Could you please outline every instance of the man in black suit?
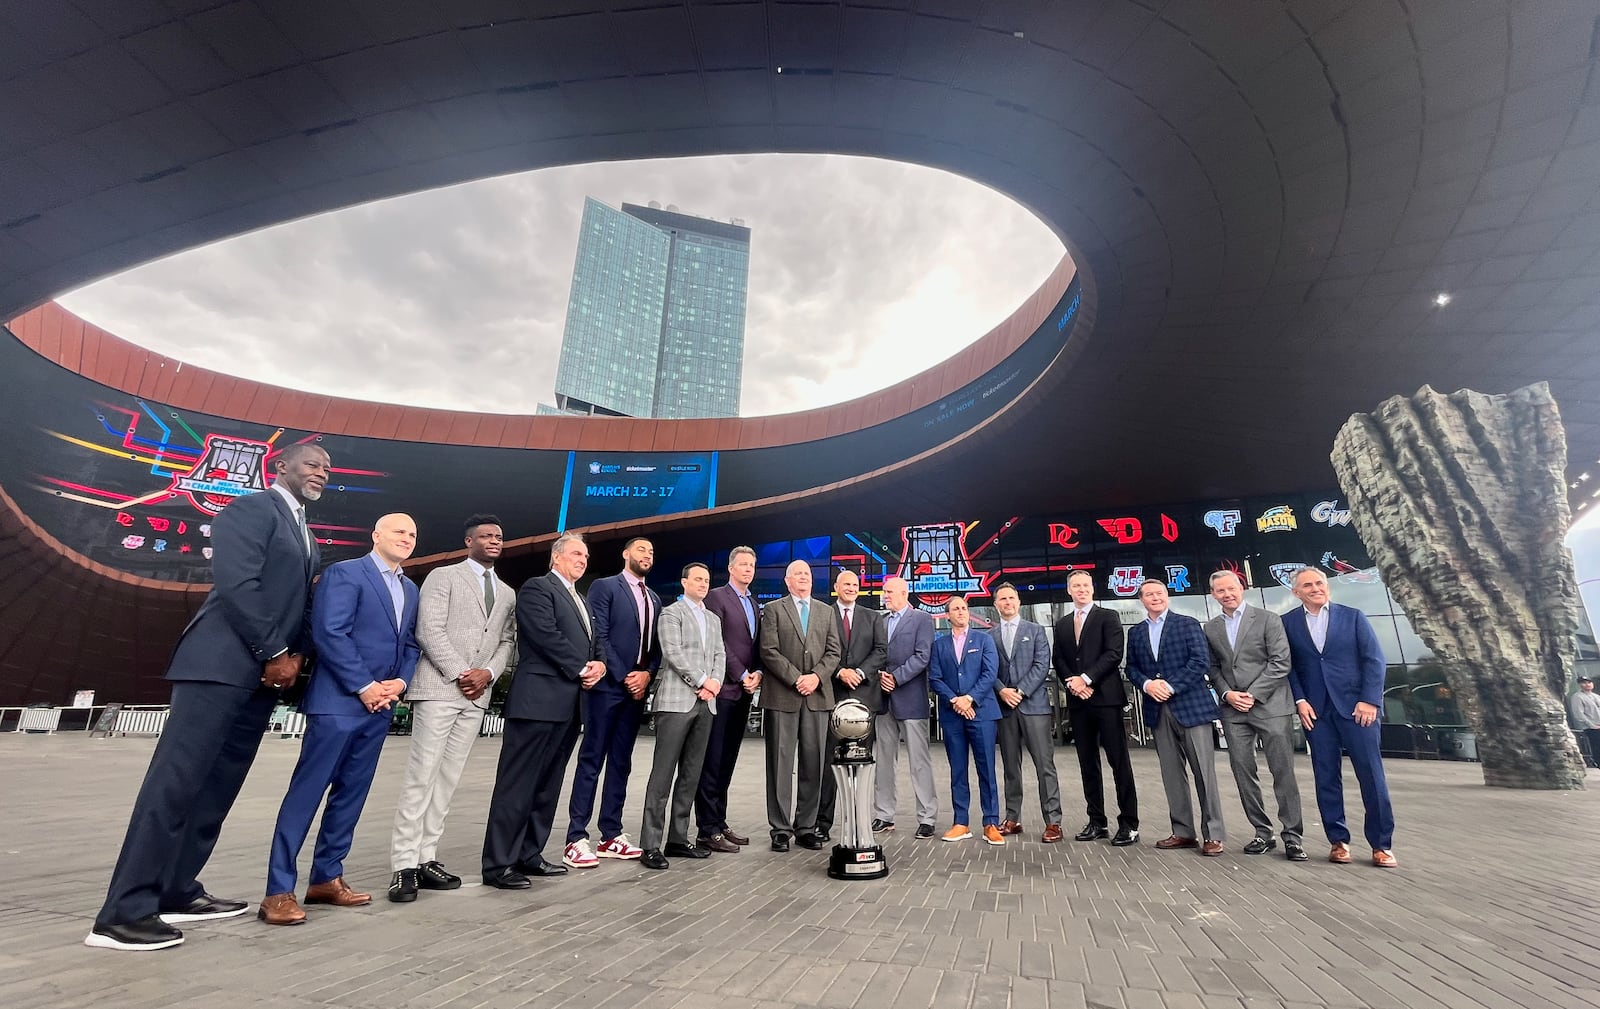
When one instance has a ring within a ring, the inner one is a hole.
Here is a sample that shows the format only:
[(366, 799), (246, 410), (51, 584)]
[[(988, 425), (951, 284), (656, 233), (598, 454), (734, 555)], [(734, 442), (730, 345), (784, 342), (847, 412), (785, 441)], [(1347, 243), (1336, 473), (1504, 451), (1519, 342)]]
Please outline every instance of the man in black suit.
[(565, 770), (578, 735), (580, 690), (590, 690), (606, 673), (601, 644), (594, 631), (593, 618), (575, 585), (587, 569), (588, 548), (578, 533), (560, 535), (552, 547), (551, 572), (525, 582), (518, 595), (519, 660), (504, 708), (506, 723), (489, 809), (482, 858), (484, 884), (503, 889), (526, 889), (532, 884), (528, 876), (560, 876), (568, 872), (566, 866), (545, 861), (542, 853), (549, 836)]
[(1118, 830), (1110, 843), (1121, 846), (1137, 843), (1139, 824), (1136, 791), (1122, 715), (1127, 696), (1119, 668), (1126, 639), (1117, 613), (1093, 605), (1094, 588), (1092, 576), (1087, 571), (1075, 571), (1068, 579), (1068, 590), (1073, 602), (1072, 611), (1057, 621), (1054, 630), (1054, 668), (1069, 692), (1068, 711), (1076, 742), (1088, 817), (1085, 827), (1075, 836), (1075, 840), (1090, 841), (1109, 836), (1099, 756), (1102, 749), (1112, 770), (1119, 810)]
[[(834, 674), (834, 703), (852, 699), (862, 702), (875, 717), (883, 711), (883, 694), (879, 677), (886, 663), (887, 639), (880, 612), (855, 605), (859, 594), (859, 576), (853, 571), (841, 570), (835, 580), (834, 587), (843, 655), (839, 669)], [(836, 784), (832, 769), (834, 752), (838, 742), (830, 727), (817, 821), (817, 834), (825, 842), (829, 840), (835, 812)], [(870, 733), (863, 743), (870, 749), (874, 744), (874, 736)]]
[(224, 821), (245, 780), (282, 689), (295, 683), (310, 647), (309, 602), (320, 555), (306, 525), (304, 506), (320, 497), (330, 471), (330, 455), (316, 443), (296, 443), (282, 450), (272, 461), (276, 479), (267, 491), (241, 497), (229, 504), (213, 521), (213, 588), (181, 636), (166, 675), (173, 683), (169, 717), (143, 781), (105, 901), (85, 945), (122, 950), (156, 950), (180, 944), (184, 935), (172, 924), (237, 916), (247, 911), (248, 902), (215, 898), (196, 880), (214, 848)]
[(762, 676), (757, 644), (762, 606), (749, 591), (756, 572), (756, 552), (748, 546), (737, 546), (728, 555), (728, 582), (707, 594), (706, 608), (719, 617), (724, 644), (726, 671), (716, 703), (695, 802), (697, 846), (714, 852), (733, 853), (749, 843), (749, 837), (735, 832), (727, 822), (728, 792), (746, 730), (753, 695), (761, 684)]

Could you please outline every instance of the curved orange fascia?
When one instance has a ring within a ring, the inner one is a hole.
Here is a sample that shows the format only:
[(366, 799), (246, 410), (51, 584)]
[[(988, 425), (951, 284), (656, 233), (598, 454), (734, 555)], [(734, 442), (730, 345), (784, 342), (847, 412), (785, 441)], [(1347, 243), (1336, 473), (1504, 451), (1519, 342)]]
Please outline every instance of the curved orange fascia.
[(594, 451), (703, 451), (763, 448), (830, 437), (874, 426), (937, 401), (1002, 361), (1043, 323), (1077, 273), (1070, 256), (1063, 256), (1047, 279), (1006, 319), (957, 354), (885, 389), (843, 403), (791, 414), (729, 419), (668, 420), (485, 414), (377, 403), (296, 391), (189, 365), (135, 345), (81, 319), (52, 301), (11, 320), (9, 328), (23, 343), (48, 360), (101, 384), (167, 405), (246, 422), (348, 436), (489, 447)]

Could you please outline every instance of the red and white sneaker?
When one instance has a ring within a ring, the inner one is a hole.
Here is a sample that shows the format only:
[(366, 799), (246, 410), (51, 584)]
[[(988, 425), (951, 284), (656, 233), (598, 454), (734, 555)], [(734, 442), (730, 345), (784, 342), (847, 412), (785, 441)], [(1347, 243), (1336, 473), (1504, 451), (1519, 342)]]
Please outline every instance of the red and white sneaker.
[(642, 849), (634, 846), (630, 843), (625, 833), (620, 833), (614, 837), (607, 839), (603, 839), (596, 852), (599, 857), (621, 859), (639, 859), (643, 853)]
[(598, 859), (588, 838), (582, 838), (569, 844), (564, 849), (563, 860), (564, 864), (574, 869), (592, 868), (598, 865)]

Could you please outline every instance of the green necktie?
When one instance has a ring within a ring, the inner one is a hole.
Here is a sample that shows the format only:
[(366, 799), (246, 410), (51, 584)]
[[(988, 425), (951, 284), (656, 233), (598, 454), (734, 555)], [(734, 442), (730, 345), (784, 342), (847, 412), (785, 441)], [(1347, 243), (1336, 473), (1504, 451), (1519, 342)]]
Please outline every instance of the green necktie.
[(803, 635), (808, 633), (808, 621), (809, 611), (808, 600), (799, 600), (799, 606), (800, 624)]
[(483, 574), (483, 581), (484, 603), (486, 614), (492, 613), (494, 602), (493, 575), (492, 571), (486, 569)]

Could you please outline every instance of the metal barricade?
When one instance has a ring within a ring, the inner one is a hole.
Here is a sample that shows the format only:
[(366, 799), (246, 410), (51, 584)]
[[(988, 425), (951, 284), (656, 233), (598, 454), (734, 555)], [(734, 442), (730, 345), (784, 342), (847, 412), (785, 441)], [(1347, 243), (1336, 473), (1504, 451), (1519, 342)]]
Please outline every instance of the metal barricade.
[(45, 708), (39, 707), (24, 709), (19, 724), (19, 731), (27, 733), (38, 733), (51, 734), (57, 730), (61, 716), (61, 709), (52, 707)]
[(503, 735), (505, 724), (504, 717), (486, 711), (481, 724), (479, 732), (479, 737), (493, 737)]
[(136, 735), (159, 736), (162, 732), (170, 712), (170, 706), (141, 706), (139, 707), (123, 707), (118, 714), (110, 733), (123, 736)]

